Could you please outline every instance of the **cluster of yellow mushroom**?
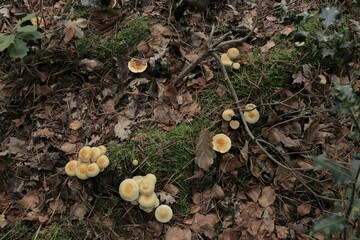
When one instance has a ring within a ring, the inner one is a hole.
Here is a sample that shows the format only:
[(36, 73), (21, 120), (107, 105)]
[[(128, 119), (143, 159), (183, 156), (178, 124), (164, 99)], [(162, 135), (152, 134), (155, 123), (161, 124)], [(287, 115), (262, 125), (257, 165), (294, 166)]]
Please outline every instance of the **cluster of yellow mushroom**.
[(78, 160), (71, 160), (67, 163), (65, 167), (65, 171), (68, 176), (75, 176), (82, 180), (88, 179), (88, 178), (97, 176), (100, 172), (104, 170), (109, 164), (109, 159), (105, 154), (107, 150), (105, 146), (102, 145), (97, 147), (93, 147), (85, 146), (81, 148), (78, 154)]
[(160, 201), (155, 192), (156, 176), (153, 174), (148, 174), (144, 176), (135, 176), (132, 178), (128, 178), (122, 181), (119, 187), (119, 193), (122, 199), (130, 202), (134, 205), (139, 205), (140, 209), (148, 213), (152, 212), (155, 208), (155, 217), (160, 223), (165, 223), (171, 220), (173, 214), (172, 210), (169, 206), (165, 205), (160, 205)]
[(225, 54), (224, 52), (221, 56), (221, 63), (226, 67), (231, 68), (235, 70), (241, 69), (240, 68), (240, 63), (238, 62), (237, 61), (240, 55), (240, 53), (238, 49), (233, 47), (231, 48), (229, 48)]
[(229, 126), (233, 129), (235, 130), (239, 128), (240, 124), (241, 123), (237, 120), (234, 120), (231, 118), (235, 116), (235, 113), (233, 109), (225, 109), (222, 114), (222, 118), (226, 121), (229, 122)]

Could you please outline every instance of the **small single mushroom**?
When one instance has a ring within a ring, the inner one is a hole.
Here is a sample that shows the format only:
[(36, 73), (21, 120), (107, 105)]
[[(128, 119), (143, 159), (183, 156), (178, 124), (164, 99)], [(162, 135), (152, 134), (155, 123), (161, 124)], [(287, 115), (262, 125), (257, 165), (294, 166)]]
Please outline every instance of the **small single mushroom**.
[(238, 49), (233, 47), (234, 48), (230, 48), (227, 50), (227, 54), (231, 60), (234, 60), (238, 58), (240, 54), (239, 50)]
[(327, 83), (327, 79), (325, 75), (321, 74), (319, 75), (318, 76), (320, 85), (321, 84), (326, 84)]
[(102, 155), (106, 154), (107, 150), (107, 149), (104, 145), (101, 145), (97, 147), (100, 149)]
[(131, 72), (136, 73), (141, 73), (145, 71), (147, 67), (147, 62), (144, 61), (140, 59), (132, 58), (128, 63), (128, 68)]
[(157, 201), (156, 202), (157, 197), (155, 193), (151, 193), (153, 194), (147, 195), (140, 194), (139, 199), (138, 198), (139, 205), (145, 208), (147, 208), (154, 207)]
[(100, 169), (98, 165), (99, 164), (93, 163), (92, 163), (87, 166), (87, 170), (86, 175), (89, 177), (94, 177), (98, 175), (100, 171)]
[(221, 153), (225, 153), (229, 151), (231, 147), (231, 139), (227, 136), (224, 134), (216, 134), (212, 139), (213, 150), (217, 151)]
[(122, 181), (119, 187), (119, 193), (122, 199), (123, 199), (126, 201), (132, 201), (136, 200), (139, 196), (139, 186), (134, 179), (126, 179)]
[(144, 177), (139, 186), (140, 192), (143, 195), (152, 195), (150, 194), (154, 193), (155, 187), (155, 183), (151, 180), (148, 178)]
[(97, 159), (102, 155), (102, 151), (97, 147), (92, 147), (91, 150), (92, 148), (91, 155), (91, 159), (90, 157), (91, 162), (96, 162)]
[(96, 161), (97, 165), (101, 168), (99, 169), (104, 169), (108, 166), (110, 162), (107, 156), (105, 155), (101, 155)]
[(87, 175), (87, 168), (88, 164), (84, 163), (79, 163), (81, 164), (78, 164), (76, 171), (76, 175), (79, 179), (84, 180), (90, 178)]
[(226, 121), (230, 121), (233, 116), (235, 116), (235, 113), (233, 109), (225, 109), (222, 114), (222, 118)]
[(165, 204), (158, 206), (155, 211), (155, 217), (157, 220), (158, 221), (162, 223), (166, 223), (170, 221), (173, 215), (172, 209), (167, 205), (163, 205)]
[(68, 162), (65, 166), (65, 173), (69, 176), (74, 176), (76, 175), (76, 171), (78, 163), (76, 160), (72, 160)]
[(88, 146), (85, 146), (81, 148), (78, 155), (79, 160), (83, 162), (89, 162), (91, 158), (92, 154), (92, 148)]
[(132, 159), (132, 164), (133, 166), (137, 166), (139, 163), (140, 162), (136, 159), (134, 159), (133, 161)]
[(221, 63), (225, 66), (227, 67), (231, 67), (233, 63), (233, 62), (230, 58), (227, 53), (223, 53), (221, 56)]
[(235, 70), (239, 70), (241, 66), (240, 63), (236, 62), (232, 64), (232, 68)]
[(257, 109), (255, 104), (248, 104), (245, 106), (245, 110), (248, 110), (244, 112), (244, 116), (247, 123), (253, 124), (257, 122), (259, 120), (260, 116), (260, 115)]
[(231, 120), (229, 123), (229, 126), (233, 129), (235, 130), (239, 128), (240, 124), (239, 121), (235, 120)]

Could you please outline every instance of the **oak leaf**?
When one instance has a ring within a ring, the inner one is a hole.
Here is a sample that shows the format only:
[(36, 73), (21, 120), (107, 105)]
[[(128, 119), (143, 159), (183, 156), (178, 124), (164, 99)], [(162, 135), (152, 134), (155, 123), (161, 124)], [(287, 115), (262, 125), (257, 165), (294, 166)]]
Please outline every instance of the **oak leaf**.
[(202, 130), (199, 136), (195, 141), (196, 145), (195, 150), (195, 162), (199, 167), (205, 171), (208, 171), (210, 166), (213, 164), (213, 161), (216, 156), (215, 152), (212, 148), (212, 138), (211, 138), (208, 130)]

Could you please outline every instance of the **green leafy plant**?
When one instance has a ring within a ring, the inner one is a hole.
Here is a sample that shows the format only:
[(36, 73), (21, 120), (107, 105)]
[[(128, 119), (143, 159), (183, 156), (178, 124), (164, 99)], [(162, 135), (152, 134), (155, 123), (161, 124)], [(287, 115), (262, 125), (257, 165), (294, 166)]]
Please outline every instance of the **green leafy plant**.
[[(359, 236), (351, 236), (347, 237), (347, 227), (351, 224), (360, 219), (360, 200), (358, 196), (358, 193), (360, 189), (360, 153), (356, 153), (353, 158), (350, 169), (343, 166), (340, 166), (329, 159), (323, 154), (316, 156), (309, 156), (316, 162), (316, 170), (323, 169), (330, 172), (335, 183), (335, 184), (343, 186), (343, 193), (345, 201), (336, 200), (334, 204), (334, 213), (331, 215), (323, 218), (319, 221), (315, 223), (309, 233), (312, 235), (317, 232), (322, 232), (329, 237), (330, 234), (343, 235), (343, 239), (359, 239)], [(360, 107), (360, 100), (354, 91), (351, 84), (344, 85), (337, 82), (335, 84), (335, 88), (338, 92), (333, 109), (334, 110), (343, 116), (348, 115), (352, 118), (356, 129), (348, 136), (354, 139), (358, 139), (360, 135), (360, 115), (359, 111)]]
[(298, 29), (292, 34), (291, 39), (295, 42), (303, 42), (310, 47), (315, 58), (319, 57), (323, 59), (330, 59), (333, 63), (335, 58), (342, 61), (342, 64), (348, 63), (354, 59), (355, 52), (359, 45), (350, 40), (351, 30), (348, 23), (344, 22), (344, 19), (340, 18), (340, 11), (334, 6), (323, 7), (319, 12), (312, 13), (306, 12), (300, 13), (293, 16), (293, 21), (298, 23)]
[(22, 26), (24, 22), (28, 21), (37, 16), (34, 12), (33, 14), (29, 14), (17, 21), (11, 33), (8, 34), (0, 33), (0, 52), (3, 52), (6, 48), (10, 57), (15, 58), (22, 58), (26, 56), (29, 50), (27, 43), (30, 41), (34, 41), (43, 37), (42, 33), (37, 31), (37, 26), (31, 25)]

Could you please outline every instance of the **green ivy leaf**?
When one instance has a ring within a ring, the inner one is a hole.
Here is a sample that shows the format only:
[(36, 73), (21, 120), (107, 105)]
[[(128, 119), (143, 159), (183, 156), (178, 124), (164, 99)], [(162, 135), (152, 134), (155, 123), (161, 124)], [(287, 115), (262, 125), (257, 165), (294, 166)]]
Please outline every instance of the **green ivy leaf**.
[(322, 22), (324, 27), (327, 29), (330, 25), (334, 24), (335, 22), (338, 18), (340, 14), (340, 13), (336, 7), (335, 6), (329, 7), (330, 6), (323, 8), (322, 8), (320, 13), (319, 18), (323, 20)]
[(321, 52), (322, 53), (322, 57), (325, 58), (329, 56), (332, 58), (334, 57), (335, 53), (335, 51), (333, 49), (323, 48)]
[(322, 218), (320, 221), (314, 223), (314, 225), (310, 230), (310, 235), (312, 235), (317, 232), (321, 232), (328, 236), (333, 233), (339, 233), (346, 227), (345, 223), (345, 219), (337, 215), (333, 215), (331, 216)]
[(26, 41), (34, 41), (38, 39), (41, 39), (43, 37), (43, 33), (36, 31), (34, 32), (21, 32), (16, 34), (16, 38), (22, 39)]
[(297, 42), (302, 42), (306, 40), (306, 38), (310, 33), (308, 31), (300, 30), (302, 29), (298, 29), (292, 34), (291, 39), (292, 41)]
[(305, 156), (315, 161), (316, 163), (315, 170), (323, 169), (326, 170), (330, 171), (332, 177), (336, 184), (348, 184), (353, 182), (354, 180), (350, 170), (332, 162), (327, 158), (325, 154), (320, 154), (322, 155), (314, 156)]
[(33, 32), (37, 31), (37, 27), (32, 25), (28, 25), (23, 27), (18, 27), (17, 30), (17, 32)]
[(22, 58), (26, 56), (29, 50), (24, 41), (20, 39), (15, 39), (13, 44), (10, 45), (8, 49), (9, 56), (15, 58)]
[(18, 20), (16, 24), (16, 28), (20, 28), (22, 23), (25, 23), (23, 22), (28, 21), (35, 17), (36, 17), (36, 13), (31, 13), (33, 14), (29, 14), (22, 18)]
[(0, 52), (4, 51), (7, 48), (13, 43), (14, 43), (15, 37), (13, 34), (7, 35), (0, 33)]

